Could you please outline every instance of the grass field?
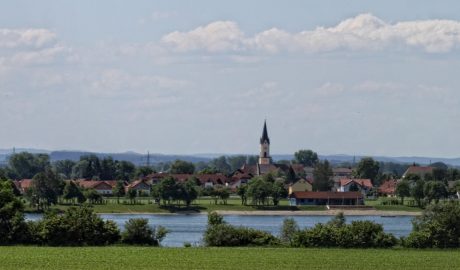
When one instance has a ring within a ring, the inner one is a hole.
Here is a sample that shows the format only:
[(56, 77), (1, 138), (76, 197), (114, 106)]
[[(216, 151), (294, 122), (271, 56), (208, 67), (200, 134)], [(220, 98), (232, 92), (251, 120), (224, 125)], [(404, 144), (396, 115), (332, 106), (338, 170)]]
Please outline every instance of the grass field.
[[(281, 200), (279, 206), (253, 206), (241, 205), (241, 200), (237, 198), (230, 198), (226, 204), (219, 203), (215, 204), (213, 200), (206, 198), (195, 200), (191, 206), (187, 209), (183, 204), (182, 206), (168, 207), (161, 206), (154, 204), (150, 198), (145, 198), (137, 199), (137, 204), (123, 204), (121, 199), (120, 204), (118, 204), (115, 198), (108, 199), (106, 204), (94, 205), (95, 212), (100, 213), (167, 213), (184, 211), (201, 212), (207, 212), (217, 210), (246, 211), (267, 210), (308, 210), (313, 211), (326, 210), (325, 206), (310, 206), (290, 207), (287, 200)], [(66, 209), (71, 205), (58, 205), (52, 207), (62, 210)], [(36, 209), (27, 208), (27, 212), (34, 211)]]
[(443, 250), (363, 250), (341, 249), (302, 249), (280, 248), (159, 248), (137, 247), (120, 247), (94, 247), (62, 248), (40, 247), (0, 247), (0, 269), (89, 269), (93, 270), (100, 269), (198, 269), (329, 269), (355, 270), (364, 269), (380, 270), (399, 269), (414, 269), (418, 270), (433, 269), (460, 269), (460, 250)]

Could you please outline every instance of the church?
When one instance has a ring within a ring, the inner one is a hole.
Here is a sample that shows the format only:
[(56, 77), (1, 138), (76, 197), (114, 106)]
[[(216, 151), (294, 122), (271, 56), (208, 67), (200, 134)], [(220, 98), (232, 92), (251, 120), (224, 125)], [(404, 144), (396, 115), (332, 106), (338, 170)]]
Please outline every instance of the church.
[(270, 156), (270, 139), (268, 135), (267, 123), (265, 121), (263, 126), (262, 135), (260, 138), (260, 149), (259, 156), (257, 164), (253, 165), (245, 164), (238, 170), (234, 174), (234, 176), (245, 176), (249, 178), (254, 176), (258, 176), (270, 173), (276, 174), (281, 173), (286, 174), (291, 168), (297, 175), (304, 174), (304, 166), (300, 164), (279, 164), (273, 163), (272, 159)]

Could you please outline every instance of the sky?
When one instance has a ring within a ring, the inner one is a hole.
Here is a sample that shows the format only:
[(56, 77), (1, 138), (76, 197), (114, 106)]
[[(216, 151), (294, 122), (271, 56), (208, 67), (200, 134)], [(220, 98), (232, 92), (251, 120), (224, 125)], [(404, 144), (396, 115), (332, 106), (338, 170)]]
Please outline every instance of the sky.
[(300, 149), (312, 149), (321, 154), (460, 157), (460, 11), (460, 1), (406, 1), (402, 0), (370, 1), (147, 1), (82, 0), (0, 1), (0, 148), (24, 147), (55, 150), (75, 150), (117, 152), (130, 151), (171, 154), (219, 153), (232, 154), (257, 154), (264, 119), (267, 120), (272, 154), (290, 154)]

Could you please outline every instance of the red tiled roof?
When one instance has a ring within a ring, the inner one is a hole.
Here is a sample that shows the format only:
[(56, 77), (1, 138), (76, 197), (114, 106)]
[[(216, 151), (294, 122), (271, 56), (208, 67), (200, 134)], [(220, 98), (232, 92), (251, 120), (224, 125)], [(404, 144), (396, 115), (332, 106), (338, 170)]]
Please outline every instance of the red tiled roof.
[(25, 192), (26, 191), (31, 187), (32, 187), (32, 183), (33, 183), (32, 179), (24, 179), (17, 181), (17, 182), (16, 186), (20, 189)]
[(75, 181), (81, 188), (91, 189), (91, 188), (99, 190), (107, 190), (112, 189), (112, 185), (111, 185), (105, 181), (95, 180), (77, 180)]
[(363, 198), (363, 196), (361, 192), (337, 192), (323, 191), (319, 192), (308, 191), (304, 192), (294, 192), (289, 196), (298, 199), (350, 199)]
[(137, 180), (133, 182), (128, 185), (127, 188), (133, 188), (143, 183), (149, 186), (151, 185), (145, 182), (147, 181), (143, 180)]
[(361, 186), (368, 187), (366, 188), (371, 188), (373, 187), (372, 183), (370, 179), (340, 179), (340, 186), (345, 186), (353, 182)]
[(423, 174), (432, 173), (433, 171), (433, 167), (427, 166), (410, 166), (406, 171), (404, 174), (404, 175), (411, 174), (421, 175)]
[(395, 190), (397, 185), (397, 180), (391, 179), (382, 183), (378, 189), (378, 192), (382, 194), (388, 194), (390, 195), (395, 194)]

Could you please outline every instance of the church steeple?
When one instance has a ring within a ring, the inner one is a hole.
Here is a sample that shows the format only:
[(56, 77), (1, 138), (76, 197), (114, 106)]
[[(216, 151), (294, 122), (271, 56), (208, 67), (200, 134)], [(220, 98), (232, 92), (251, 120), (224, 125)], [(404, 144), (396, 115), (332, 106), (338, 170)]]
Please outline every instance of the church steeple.
[(264, 121), (264, 125), (263, 129), (262, 136), (260, 139), (260, 147), (259, 164), (270, 164), (270, 157), (269, 153), (270, 139), (269, 139), (267, 130), (266, 121)]
[(262, 143), (267, 142), (269, 144), (270, 144), (270, 140), (269, 139), (267, 130), (266, 121), (264, 121), (264, 124), (262, 136), (260, 139), (260, 144), (264, 144)]

